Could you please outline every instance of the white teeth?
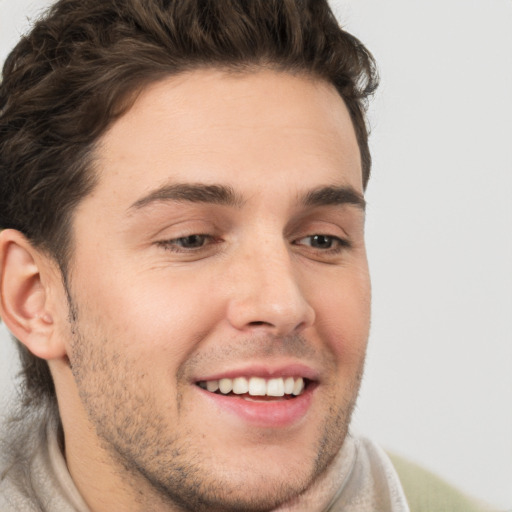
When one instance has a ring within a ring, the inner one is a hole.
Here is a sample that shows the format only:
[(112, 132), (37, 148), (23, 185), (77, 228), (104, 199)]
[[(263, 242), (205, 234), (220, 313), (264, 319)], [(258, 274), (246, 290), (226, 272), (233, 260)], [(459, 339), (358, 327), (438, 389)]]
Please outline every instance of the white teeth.
[(233, 380), (233, 393), (238, 394), (244, 394), (248, 392), (249, 390), (249, 384), (247, 379), (243, 377), (238, 377)]
[(265, 396), (267, 392), (265, 379), (257, 377), (252, 377), (249, 381), (249, 389), (248, 391), (250, 395), (255, 396)]
[(207, 381), (206, 384), (206, 389), (210, 392), (216, 392), (219, 388), (219, 381), (217, 380), (213, 380), (211, 381)]
[(289, 377), (284, 380), (284, 393), (287, 394), (292, 394), (293, 392), (295, 381), (296, 380), (292, 377)]
[(219, 388), (221, 392), (221, 393), (226, 394), (230, 393), (232, 390), (233, 386), (233, 382), (232, 380), (227, 378), (224, 378), (219, 380)]
[(267, 383), (267, 395), (269, 396), (273, 396), (277, 397), (285, 395), (284, 394), (284, 382), (282, 378), (272, 378), (274, 379), (270, 379)]
[(198, 386), (213, 393), (219, 391), (223, 394), (228, 394), (232, 392), (238, 395), (243, 395), (247, 394), (256, 397), (262, 396), (281, 397), (285, 395), (292, 395), (297, 396), (301, 394), (305, 387), (304, 379), (291, 377), (283, 378), (272, 378), (267, 380), (260, 377), (252, 377), (248, 378), (242, 377), (238, 377), (233, 379), (225, 378), (218, 380), (211, 380), (198, 382)]
[(295, 381), (294, 388), (292, 394), (296, 396), (301, 394), (304, 388), (304, 380), (301, 378), (300, 378)]

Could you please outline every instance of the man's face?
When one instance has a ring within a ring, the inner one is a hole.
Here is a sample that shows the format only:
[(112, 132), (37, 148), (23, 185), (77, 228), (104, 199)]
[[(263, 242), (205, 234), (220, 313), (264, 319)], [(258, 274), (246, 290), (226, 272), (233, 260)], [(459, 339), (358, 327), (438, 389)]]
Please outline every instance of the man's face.
[(69, 291), (75, 313), (68, 353), (80, 400), (98, 445), (67, 446), (68, 461), (73, 474), (73, 453), (82, 450), (85, 458), (97, 449), (130, 487), (141, 489), (195, 510), (268, 509), (301, 492), (325, 471), (343, 442), (359, 386), (369, 327), (370, 289), (363, 233), (362, 179), (358, 146), (347, 109), (333, 87), (322, 82), (270, 71), (233, 75), (211, 71), (198, 71), (162, 81), (146, 89), (126, 115), (116, 122), (101, 140), (97, 152), (98, 186), (80, 204), (74, 215), (74, 254), (70, 266)]

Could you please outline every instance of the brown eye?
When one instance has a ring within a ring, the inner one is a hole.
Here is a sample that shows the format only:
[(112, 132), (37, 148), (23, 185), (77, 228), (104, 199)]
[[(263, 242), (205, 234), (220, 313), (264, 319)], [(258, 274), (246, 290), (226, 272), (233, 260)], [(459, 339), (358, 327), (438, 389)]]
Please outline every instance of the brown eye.
[(222, 243), (222, 239), (208, 234), (193, 234), (185, 236), (164, 240), (156, 242), (156, 245), (173, 254), (182, 261), (193, 261), (205, 258), (213, 255), (217, 253), (219, 248)]
[(337, 255), (350, 248), (351, 244), (348, 240), (340, 238), (336, 236), (323, 234), (315, 234), (300, 238), (294, 241), (294, 245), (301, 246), (318, 257), (332, 257)]
[(314, 235), (309, 238), (311, 247), (319, 249), (328, 249), (332, 248), (335, 239), (333, 237), (325, 235)]
[(339, 238), (335, 236), (320, 234), (316, 234), (314, 235), (306, 236), (294, 242), (299, 245), (305, 245), (318, 250), (327, 250), (341, 248), (349, 246), (348, 241)]
[(176, 245), (184, 249), (196, 249), (202, 247), (206, 242), (209, 236), (205, 235), (199, 235), (195, 234), (173, 240)]
[(205, 248), (209, 245), (214, 242), (213, 236), (202, 234), (194, 234), (169, 240), (164, 240), (157, 242), (158, 245), (173, 252), (180, 253), (184, 253), (196, 251)]

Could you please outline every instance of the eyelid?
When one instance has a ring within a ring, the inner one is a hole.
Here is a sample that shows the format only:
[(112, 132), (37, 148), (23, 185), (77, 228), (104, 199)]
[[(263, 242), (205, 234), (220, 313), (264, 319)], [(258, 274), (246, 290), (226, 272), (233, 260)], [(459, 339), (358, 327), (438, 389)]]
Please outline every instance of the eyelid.
[[(331, 258), (341, 256), (343, 253), (352, 248), (352, 244), (348, 239), (333, 235), (321, 233), (315, 233), (295, 239), (293, 243), (296, 246), (304, 248), (305, 254), (312, 255), (315, 259), (318, 258), (321, 260), (327, 261)], [(314, 247), (308, 244), (302, 243), (305, 239), (310, 239), (316, 236), (323, 236), (332, 239), (334, 243), (333, 247), (324, 248)]]
[(141, 227), (154, 244), (159, 240), (169, 240), (191, 235), (196, 234), (215, 234), (229, 230), (232, 225), (232, 219), (218, 210), (201, 208), (201, 205), (194, 204), (190, 205), (180, 205), (180, 208), (173, 208), (169, 205), (160, 205), (161, 207), (150, 216), (151, 211), (147, 212), (147, 215)]
[[(169, 251), (176, 253), (187, 254), (191, 254), (199, 252), (208, 250), (208, 248), (220, 242), (220, 241), (213, 236), (205, 233), (190, 233), (190, 234), (168, 239), (160, 240), (156, 242), (157, 245)], [(193, 236), (201, 237), (205, 237), (206, 243), (198, 247), (192, 247), (188, 248), (180, 246), (178, 242)]]

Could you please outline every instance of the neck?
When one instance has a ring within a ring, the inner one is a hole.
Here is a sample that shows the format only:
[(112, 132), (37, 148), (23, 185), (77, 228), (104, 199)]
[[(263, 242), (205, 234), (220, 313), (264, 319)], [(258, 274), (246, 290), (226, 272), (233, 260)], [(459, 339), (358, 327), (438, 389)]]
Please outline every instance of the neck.
[(356, 457), (356, 450), (354, 441), (348, 433), (343, 445), (331, 463), (323, 474), (314, 483), (314, 484), (303, 493), (292, 501), (285, 504), (275, 510), (274, 512), (302, 512), (306, 511), (323, 512), (328, 512), (331, 506), (337, 499), (343, 491), (344, 487), (350, 476)]

